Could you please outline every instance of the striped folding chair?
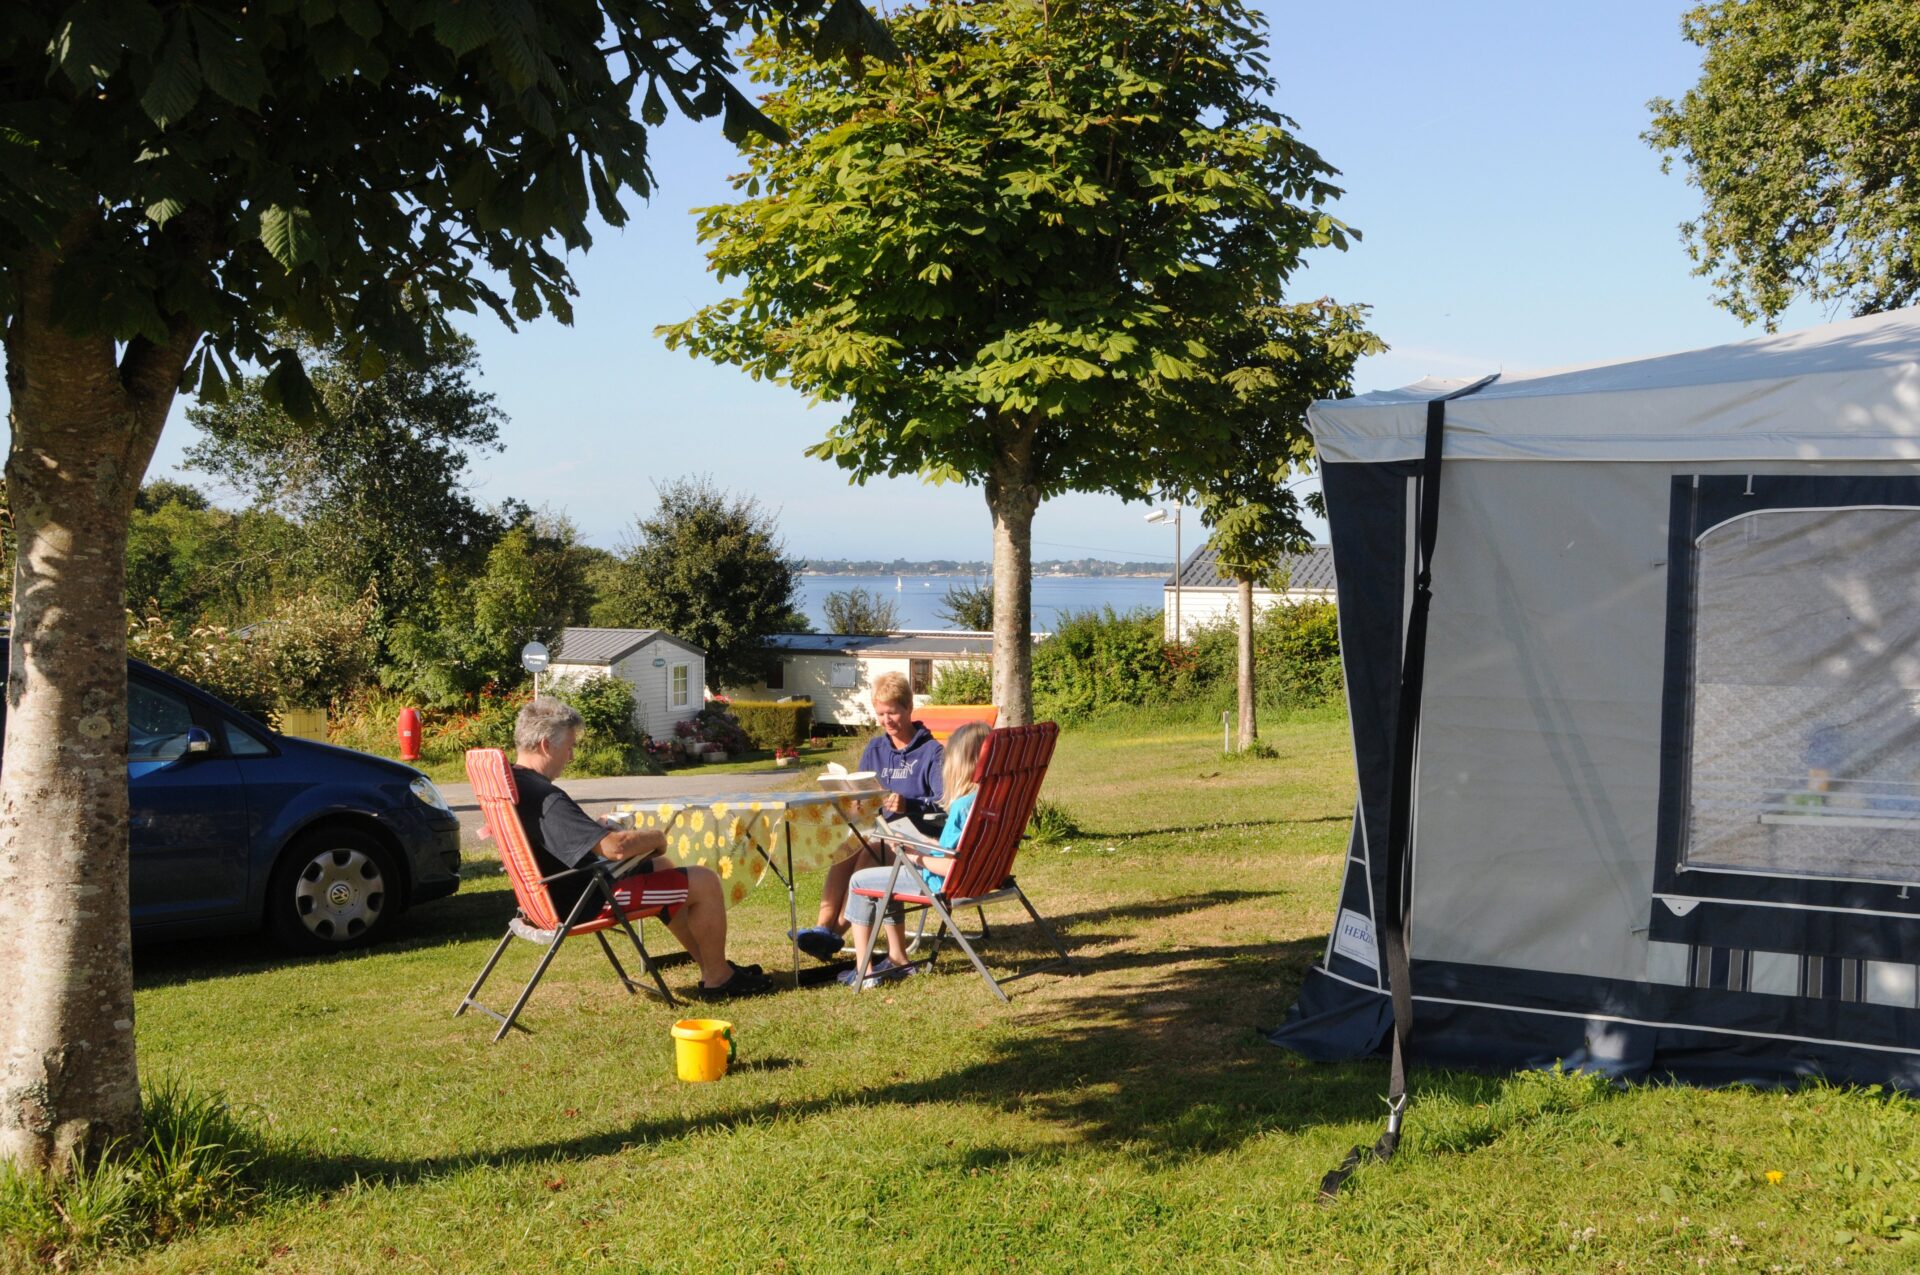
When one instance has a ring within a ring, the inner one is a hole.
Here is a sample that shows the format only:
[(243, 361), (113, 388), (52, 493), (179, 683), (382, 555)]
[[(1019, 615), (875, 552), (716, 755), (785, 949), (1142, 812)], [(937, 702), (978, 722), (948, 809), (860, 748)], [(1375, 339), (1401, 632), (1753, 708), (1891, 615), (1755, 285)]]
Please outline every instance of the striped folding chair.
[[(482, 810), (488, 833), (500, 856), (519, 908), (473, 985), (454, 1012), (456, 1017), (472, 1007), (501, 1023), (492, 1041), (496, 1042), (515, 1026), (517, 1018), (563, 943), (569, 937), (593, 934), (628, 993), (654, 992), (630, 978), (605, 937), (605, 930), (618, 926), (632, 942), (642, 967), (667, 1005), (676, 1004), (631, 922), (662, 915), (663, 907), (623, 909), (613, 892), (618, 877), (611, 861), (542, 876), (516, 811), (517, 789), (504, 753), (497, 749), (474, 749), (465, 753), (466, 771)], [(514, 938), (544, 945), (544, 954), (510, 1010), (504, 1015), (479, 1002), (477, 995)], [(584, 875), (591, 879), (566, 919), (558, 916), (549, 891), (550, 883)]]
[[(885, 889), (856, 888), (856, 893), (880, 900), (882, 917), (892, 903), (932, 912), (940, 922), (926, 966), (931, 967), (949, 933), (1002, 1002), (1009, 1001), (1002, 984), (1072, 962), (1069, 954), (1010, 872), (1024, 831), (1029, 822), (1058, 737), (1057, 724), (1049, 722), (1028, 726), (1001, 728), (988, 733), (975, 772), (977, 788), (972, 810), (955, 851), (956, 865), (937, 894), (925, 892), (924, 882), (896, 842), (893, 870)], [(1058, 958), (997, 981), (951, 915), (955, 909), (1018, 900), (1058, 954)], [(876, 924), (858, 961), (854, 989), (861, 988), (881, 927)]]

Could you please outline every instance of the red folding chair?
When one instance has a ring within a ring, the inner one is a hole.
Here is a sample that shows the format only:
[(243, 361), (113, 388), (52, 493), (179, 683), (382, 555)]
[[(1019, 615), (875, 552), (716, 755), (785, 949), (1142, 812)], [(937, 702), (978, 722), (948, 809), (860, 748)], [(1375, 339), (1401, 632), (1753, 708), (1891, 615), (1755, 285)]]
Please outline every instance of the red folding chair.
[[(516, 811), (517, 787), (503, 751), (496, 749), (476, 749), (466, 752), (466, 768), (490, 835), (513, 887), (519, 909), (477, 979), (456, 1010), (456, 1018), (472, 1007), (501, 1023), (492, 1041), (497, 1042), (511, 1027), (567, 937), (593, 934), (629, 994), (652, 991), (630, 979), (603, 932), (618, 925), (632, 942), (642, 966), (667, 1004), (676, 1004), (631, 922), (663, 914), (663, 907), (623, 909), (613, 892), (618, 876), (611, 861), (597, 861), (589, 865), (542, 876)], [(478, 1001), (478, 994), (508, 946), (516, 938), (545, 945), (544, 955), (510, 1010), (503, 1015)], [(585, 875), (588, 885), (564, 921), (558, 915), (549, 892), (550, 883)]]
[[(954, 854), (957, 862), (938, 893), (927, 893), (922, 878), (896, 841), (893, 870), (884, 889), (855, 888), (855, 893), (879, 900), (882, 918), (893, 903), (934, 912), (941, 923), (925, 965), (930, 968), (949, 932), (1002, 1002), (1009, 1001), (1002, 984), (1072, 962), (1070, 955), (1010, 873), (1023, 833), (1030, 819), (1057, 740), (1058, 725), (1049, 722), (992, 730), (984, 742), (975, 773), (977, 787), (972, 809)], [(1058, 954), (1058, 958), (997, 981), (951, 915), (956, 908), (983, 906), (1011, 900), (1018, 900)], [(881, 926), (875, 925), (858, 960), (854, 989), (861, 989)]]

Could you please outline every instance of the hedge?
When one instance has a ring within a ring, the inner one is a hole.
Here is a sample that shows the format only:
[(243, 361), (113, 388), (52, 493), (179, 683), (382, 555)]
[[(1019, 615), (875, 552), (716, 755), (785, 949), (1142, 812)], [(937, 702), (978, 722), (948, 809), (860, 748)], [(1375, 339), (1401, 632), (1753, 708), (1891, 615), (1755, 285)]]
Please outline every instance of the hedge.
[(784, 747), (797, 747), (808, 742), (812, 727), (812, 701), (803, 699), (780, 702), (733, 700), (727, 707), (755, 747), (769, 750)]

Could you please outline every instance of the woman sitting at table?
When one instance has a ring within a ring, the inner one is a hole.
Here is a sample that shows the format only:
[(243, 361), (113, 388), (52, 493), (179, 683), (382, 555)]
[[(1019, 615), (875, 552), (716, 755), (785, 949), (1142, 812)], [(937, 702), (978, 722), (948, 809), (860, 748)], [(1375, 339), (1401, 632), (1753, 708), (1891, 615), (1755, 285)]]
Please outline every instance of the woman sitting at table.
[[(874, 678), (872, 708), (883, 732), (864, 748), (857, 769), (873, 772), (886, 792), (881, 813), (891, 816), (905, 815), (929, 835), (938, 835), (941, 815), (943, 746), (913, 716), (913, 694), (907, 677), (889, 671)], [(830, 868), (824, 887), (816, 924), (793, 935), (798, 948), (818, 960), (831, 961), (839, 954), (848, 925), (844, 913), (848, 884), (857, 869), (885, 865), (889, 860), (877, 851), (863, 848)]]

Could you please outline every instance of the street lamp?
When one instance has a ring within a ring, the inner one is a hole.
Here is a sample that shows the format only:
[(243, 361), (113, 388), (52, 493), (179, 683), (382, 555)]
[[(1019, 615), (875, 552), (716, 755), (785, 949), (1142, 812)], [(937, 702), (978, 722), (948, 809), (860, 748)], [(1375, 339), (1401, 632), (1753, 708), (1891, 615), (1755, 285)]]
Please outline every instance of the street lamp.
[(1177, 501), (1173, 503), (1171, 515), (1165, 509), (1156, 509), (1145, 515), (1145, 521), (1152, 525), (1171, 521), (1174, 528), (1176, 557), (1173, 575), (1174, 588), (1173, 595), (1173, 641), (1178, 643), (1184, 640), (1181, 616), (1181, 577), (1184, 566), (1181, 547), (1181, 504)]

